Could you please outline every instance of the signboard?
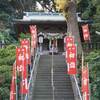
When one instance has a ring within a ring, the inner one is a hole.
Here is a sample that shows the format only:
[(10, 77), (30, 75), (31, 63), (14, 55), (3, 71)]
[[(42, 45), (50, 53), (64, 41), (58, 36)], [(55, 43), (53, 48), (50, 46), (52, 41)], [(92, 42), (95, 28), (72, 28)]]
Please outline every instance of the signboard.
[(88, 24), (84, 25), (82, 27), (84, 40), (86, 41), (90, 40), (90, 34)]
[(66, 57), (67, 62), (68, 70), (67, 69), (68, 74), (73, 75), (77, 73), (76, 62), (77, 64), (77, 49), (76, 45), (72, 45), (72, 46), (67, 48), (67, 59)]
[(31, 59), (30, 48), (30, 41), (28, 39), (25, 39), (21, 40), (21, 46), (26, 48), (26, 56), (27, 64), (30, 64), (31, 63)]
[(74, 43), (74, 37), (72, 36), (67, 36), (66, 39), (66, 50), (69, 46), (70, 48)]

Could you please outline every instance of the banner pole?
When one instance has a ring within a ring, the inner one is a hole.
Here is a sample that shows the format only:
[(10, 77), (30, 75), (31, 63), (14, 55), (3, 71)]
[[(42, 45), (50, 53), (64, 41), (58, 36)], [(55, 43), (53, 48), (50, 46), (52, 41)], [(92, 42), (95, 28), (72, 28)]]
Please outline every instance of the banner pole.
[(55, 92), (54, 87), (54, 75), (53, 77), (54, 73), (53, 71), (54, 63), (54, 48), (52, 44), (52, 61), (51, 74), (51, 81), (53, 92), (53, 100), (55, 100), (55, 99), (54, 90)]
[(84, 66), (84, 55), (82, 51), (82, 69)]
[(89, 79), (89, 67), (88, 66), (89, 64), (87, 62), (88, 74), (88, 85), (89, 91), (88, 96), (89, 94), (89, 100), (91, 100), (90, 97), (90, 90)]
[[(84, 55), (82, 51), (82, 71), (84, 67)], [(84, 93), (82, 93), (83, 100), (85, 100), (84, 97)]]
[(18, 91), (17, 80), (17, 71), (16, 73), (16, 100), (18, 100)]

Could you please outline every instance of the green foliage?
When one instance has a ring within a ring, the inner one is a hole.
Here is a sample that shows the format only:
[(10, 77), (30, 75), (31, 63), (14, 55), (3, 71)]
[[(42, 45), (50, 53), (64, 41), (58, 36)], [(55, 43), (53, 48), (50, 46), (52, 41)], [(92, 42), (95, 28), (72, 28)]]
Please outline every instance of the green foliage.
[(89, 18), (90, 10), (86, 10), (82, 15), (83, 20), (84, 19), (88, 19)]
[(0, 49), (0, 67), (3, 65), (9, 65), (7, 66), (12, 65), (13, 65), (15, 58), (15, 50), (16, 46), (14, 45), (10, 45), (5, 48)]
[[(4, 58), (12, 59), (15, 55), (15, 48), (17, 48), (13, 45), (10, 45), (5, 48), (0, 49), (0, 59), (6, 59)], [(1, 64), (1, 63), (0, 62), (0, 64)]]
[(4, 48), (0, 49), (0, 100), (9, 100), (10, 86), (12, 74), (12, 66), (15, 60), (15, 50), (16, 46), (14, 45), (10, 45)]
[(8, 29), (7, 29), (2, 32), (0, 32), (0, 41), (2, 41), (6, 44), (17, 43), (17, 42), (14, 38), (10, 33), (11, 31)]
[[(9, 86), (11, 78), (11, 69), (12, 67), (7, 65), (3, 65), (1, 66), (0, 67), (0, 75), (2, 83), (1, 81), (0, 85), (1, 85), (5, 87), (6, 86), (4, 85)], [(9, 83), (9, 84), (8, 85), (8, 83)]]
[(91, 52), (90, 52), (88, 56), (87, 54), (87, 57), (85, 59), (86, 62), (92, 62), (98, 57), (100, 57), (100, 51), (96, 50)]
[(29, 38), (30, 40), (31, 36), (30, 38), (30, 33), (24, 34), (25, 33), (21, 33), (20, 36), (21, 39)]
[(10, 92), (8, 88), (7, 87), (4, 87), (0, 88), (0, 99), (3, 100), (9, 100), (9, 97), (8, 99), (9, 95), (9, 91)]
[(14, 57), (10, 56), (6, 57), (2, 59), (0, 59), (0, 63), (6, 65), (4, 64), (12, 65), (15, 60), (15, 55)]
[(0, 20), (8, 21), (10, 16), (6, 13), (2, 12), (0, 15)]
[(85, 62), (89, 62), (89, 71), (90, 81), (91, 95), (91, 100), (99, 100), (100, 96), (100, 51), (95, 50), (95, 51), (90, 52), (88, 55), (87, 57), (86, 55)]
[(95, 31), (100, 31), (100, 0), (81, 0), (78, 5), (78, 12), (81, 12), (81, 15), (82, 19), (91, 20), (93, 20), (93, 24), (92, 22), (90, 26), (89, 24), (90, 28), (91, 38), (93, 42), (99, 42), (100, 35), (99, 37), (96, 33), (95, 35)]
[(100, 60), (99, 58), (99, 62), (94, 62), (94, 65), (93, 63), (89, 65), (91, 66), (90, 72), (90, 76), (91, 88), (91, 95), (92, 93), (91, 97), (92, 95), (92, 100), (99, 100), (100, 96)]

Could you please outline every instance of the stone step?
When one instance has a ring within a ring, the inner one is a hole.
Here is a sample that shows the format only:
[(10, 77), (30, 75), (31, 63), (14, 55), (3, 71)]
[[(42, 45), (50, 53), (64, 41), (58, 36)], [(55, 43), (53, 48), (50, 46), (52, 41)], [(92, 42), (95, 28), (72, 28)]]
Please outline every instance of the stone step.
[[(66, 96), (65, 98), (63, 97), (58, 98), (60, 97), (57, 98), (56, 96), (54, 100), (74, 100), (72, 96), (72, 99), (71, 97), (66, 99)], [(36, 97), (36, 98), (33, 99), (35, 100), (53, 100), (53, 98), (40, 98)]]
[[(71, 84), (66, 83), (66, 84), (61, 83), (63, 84), (55, 84), (54, 82), (54, 85), (55, 89), (60, 90), (64, 90), (62, 89), (66, 90), (70, 90), (72, 88)], [(41, 88), (48, 88), (46, 89), (51, 88), (52, 88), (52, 87), (51, 83), (37, 83), (35, 87), (40, 89)]]
[[(51, 98), (52, 100), (52, 94), (50, 95), (37, 95), (35, 94), (34, 98), (36, 98), (37, 97), (43, 99), (41, 98)], [(49, 99), (47, 99), (47, 100), (48, 100)]]
[[(59, 76), (64, 75), (67, 77), (66, 73), (65, 75), (66, 71), (65, 70), (65, 72), (61, 73), (63, 72), (53, 72), (53, 74), (58, 76), (59, 74)], [(37, 76), (38, 74), (41, 75), (41, 74), (44, 75), (49, 75), (47, 74), (51, 75), (51, 71), (48, 72), (40, 71), (38, 73), (37, 71)]]
[[(52, 88), (51, 91), (46, 91), (44, 88), (43, 90), (41, 89), (39, 90), (38, 90), (34, 93), (37, 94), (44, 95), (48, 95), (52, 94)], [(71, 95), (72, 94), (72, 90), (67, 91), (63, 90), (57, 91), (59, 90), (54, 90), (55, 95), (56, 94), (60, 94), (58, 95), (62, 94), (63, 95), (69, 95), (67, 94)]]
[[(47, 70), (47, 69), (51, 70), (52, 66), (48, 65), (50, 66), (43, 66), (41, 65), (38, 70)], [(53, 66), (53, 69), (56, 70), (66, 70), (67, 68), (66, 67), (58, 66)]]
[[(54, 100), (71, 100), (75, 100), (73, 96), (74, 95), (61, 95), (63, 96), (59, 95), (54, 95), (54, 97), (55, 99)], [(53, 99), (53, 95), (35, 95), (34, 98), (39, 98), (43, 99), (47, 98), (47, 100), (48, 100), (48, 97), (50, 99), (51, 97), (51, 100), (53, 100)], [(32, 99), (35, 100), (37, 99)]]
[[(37, 68), (37, 73), (36, 80), (34, 88), (33, 96), (33, 100), (53, 100), (53, 93), (52, 80), (51, 70), (52, 66), (52, 55), (44, 55), (40, 56), (40, 59), (39, 64)], [(64, 56), (58, 55), (54, 55), (53, 58), (53, 79), (54, 91), (54, 95), (55, 99), (54, 100), (74, 100), (74, 95), (73, 93), (71, 81), (69, 75), (66, 75), (67, 69), (65, 60)]]

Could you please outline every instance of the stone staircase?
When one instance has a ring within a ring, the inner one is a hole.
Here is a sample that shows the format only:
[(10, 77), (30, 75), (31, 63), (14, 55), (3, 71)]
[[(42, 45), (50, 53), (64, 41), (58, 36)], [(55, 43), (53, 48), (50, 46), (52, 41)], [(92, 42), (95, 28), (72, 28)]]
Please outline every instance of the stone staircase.
[(52, 55), (41, 55), (40, 58), (39, 64), (37, 70), (36, 82), (35, 83), (32, 100), (74, 100), (74, 96), (72, 88), (72, 84), (71, 83), (70, 78), (67, 74), (66, 76), (66, 64), (64, 56), (60, 55), (53, 55), (53, 67), (52, 64)]

